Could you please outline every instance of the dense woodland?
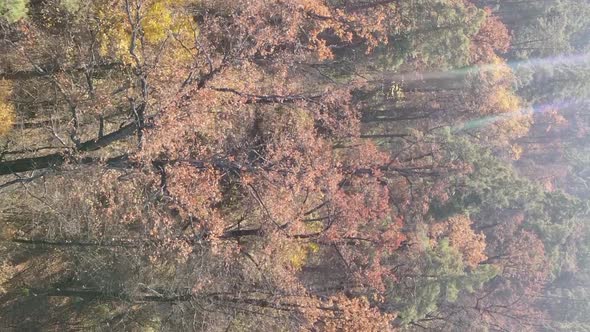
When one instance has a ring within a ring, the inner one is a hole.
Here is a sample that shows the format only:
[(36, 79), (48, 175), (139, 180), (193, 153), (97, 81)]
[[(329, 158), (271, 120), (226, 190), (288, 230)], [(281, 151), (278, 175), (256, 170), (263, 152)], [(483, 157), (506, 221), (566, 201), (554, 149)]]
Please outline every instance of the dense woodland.
[(0, 0), (0, 331), (590, 331), (590, 46), (590, 0)]

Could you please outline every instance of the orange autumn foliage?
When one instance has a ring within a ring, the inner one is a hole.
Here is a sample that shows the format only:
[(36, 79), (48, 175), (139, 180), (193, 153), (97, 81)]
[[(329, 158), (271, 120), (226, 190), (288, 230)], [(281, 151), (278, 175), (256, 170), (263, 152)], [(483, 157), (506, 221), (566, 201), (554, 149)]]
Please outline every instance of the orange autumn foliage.
[(445, 221), (437, 223), (431, 226), (430, 231), (431, 236), (436, 239), (445, 237), (449, 239), (451, 246), (457, 249), (462, 255), (465, 265), (470, 268), (475, 268), (478, 264), (487, 259), (485, 252), (486, 245), (485, 240), (485, 234), (477, 233), (471, 228), (472, 222), (467, 215), (456, 215)]

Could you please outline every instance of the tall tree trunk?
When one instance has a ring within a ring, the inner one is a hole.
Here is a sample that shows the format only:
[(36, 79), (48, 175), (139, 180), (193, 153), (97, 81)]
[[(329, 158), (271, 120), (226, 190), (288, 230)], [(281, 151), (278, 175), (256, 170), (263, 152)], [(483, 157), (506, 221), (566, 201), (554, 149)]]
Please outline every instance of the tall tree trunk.
[[(57, 167), (65, 163), (67, 154), (63, 152), (59, 152), (38, 157), (32, 157), (0, 162), (0, 175), (5, 175), (48, 168), (53, 167)], [(104, 147), (112, 143), (129, 137), (135, 134), (137, 126), (136, 123), (131, 123), (111, 133), (94, 140), (90, 140), (82, 143), (78, 146), (77, 150), (83, 152), (94, 151)], [(111, 162), (112, 163), (121, 161), (121, 157), (108, 159), (107, 163)], [(84, 164), (91, 161), (88, 159), (83, 159)]]
[(16, 71), (0, 72), (0, 80), (23, 80), (41, 77), (44, 77), (59, 73), (69, 73), (67, 74), (81, 73), (89, 69), (94, 70), (110, 70), (124, 67), (124, 64), (120, 62), (110, 62), (112, 63), (94, 64), (96, 65), (74, 67), (72, 68), (43, 68), (31, 70), (20, 71)]

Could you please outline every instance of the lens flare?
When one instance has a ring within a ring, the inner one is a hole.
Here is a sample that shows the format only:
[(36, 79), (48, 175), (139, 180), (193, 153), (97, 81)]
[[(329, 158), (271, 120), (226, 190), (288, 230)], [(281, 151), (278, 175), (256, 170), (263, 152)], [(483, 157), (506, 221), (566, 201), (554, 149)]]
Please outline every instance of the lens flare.
[[(472, 73), (495, 70), (501, 67), (507, 67), (513, 70), (522, 69), (534, 69), (538, 67), (554, 67), (566, 65), (571, 65), (582, 64), (590, 62), (590, 53), (582, 53), (580, 54), (564, 55), (551, 57), (531, 59), (519, 61), (513, 61), (506, 63), (497, 63), (483, 64), (445, 71), (423, 72), (417, 72), (389, 75), (390, 81), (405, 82), (410, 82), (434, 80), (450, 80), (460, 78)], [(575, 102), (561, 101), (538, 105), (513, 111), (496, 114), (471, 120), (454, 126), (452, 130), (469, 130), (483, 127), (498, 122), (525, 115), (543, 112), (549, 109), (563, 108), (573, 104)]]
[(477, 129), (490, 125), (496, 122), (503, 121), (519, 117), (519, 116), (530, 115), (538, 113), (542, 113), (551, 110), (569, 107), (577, 103), (578, 102), (566, 101), (557, 101), (551, 103), (543, 104), (521, 109), (515, 111), (492, 115), (471, 120), (452, 127), (454, 131), (459, 131)]
[(398, 74), (393, 74), (389, 76), (392, 81), (410, 82), (417, 81), (427, 80), (450, 79), (459, 78), (475, 72), (492, 70), (502, 66), (507, 66), (513, 70), (525, 68), (534, 69), (535, 67), (548, 66), (555, 66), (577, 64), (590, 61), (590, 53), (584, 53), (580, 54), (574, 54), (570, 55), (531, 59), (519, 61), (513, 61), (505, 63), (498, 63), (482, 64), (445, 71), (423, 72), (417, 72)]

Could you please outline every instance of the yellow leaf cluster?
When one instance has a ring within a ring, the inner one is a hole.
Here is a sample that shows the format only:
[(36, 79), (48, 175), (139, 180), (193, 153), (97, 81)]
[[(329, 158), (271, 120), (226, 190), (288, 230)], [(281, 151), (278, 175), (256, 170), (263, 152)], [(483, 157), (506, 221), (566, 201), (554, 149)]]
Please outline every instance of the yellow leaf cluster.
[(8, 98), (11, 92), (11, 88), (9, 83), (2, 81), (0, 84), (0, 136), (6, 135), (12, 128), (15, 120), (15, 114), (14, 107), (9, 103)]
[(521, 107), (521, 101), (519, 97), (512, 91), (508, 87), (503, 87), (496, 90), (491, 96), (492, 102), (496, 106), (496, 110), (501, 113), (512, 112), (519, 111)]
[(0, 265), (0, 294), (5, 294), (7, 289), (3, 288), (3, 284), (9, 280), (10, 280), (16, 271), (15, 267), (11, 265), (6, 262), (1, 262)]
[(308, 254), (307, 250), (308, 249), (303, 246), (299, 245), (298, 246), (294, 246), (291, 250), (291, 252), (288, 257), (291, 267), (297, 270), (300, 270), (304, 265), (307, 260), (307, 256)]
[[(140, 11), (141, 20), (139, 26), (143, 35), (145, 43), (154, 44), (161, 42), (166, 39), (169, 33), (173, 33), (187, 37), (190, 30), (190, 25), (189, 16), (185, 15), (183, 9), (186, 0), (155, 0), (146, 3)], [(106, 55), (110, 53), (114, 54), (127, 63), (132, 61), (129, 51), (131, 41), (132, 29), (124, 4), (120, 2), (110, 5), (105, 5), (103, 1), (97, 1), (95, 4), (96, 16), (98, 20), (101, 32), (99, 36), (100, 42), (100, 51), (102, 55)], [(138, 37), (137, 44), (141, 43), (141, 39)]]
[(142, 25), (145, 39), (151, 43), (156, 43), (164, 40), (169, 29), (172, 25), (173, 20), (172, 17), (172, 13), (164, 2), (154, 2), (148, 9), (142, 21)]
[(313, 243), (306, 243), (296, 244), (292, 246), (288, 246), (287, 249), (289, 253), (287, 257), (289, 262), (290, 267), (296, 270), (301, 270), (308, 260), (310, 255), (319, 252), (320, 248), (318, 244), (311, 242)]
[(113, 7), (104, 5), (101, 1), (96, 1), (96, 12), (100, 27), (99, 41), (100, 45), (100, 53), (104, 56), (113, 53), (127, 63), (131, 62), (131, 58), (128, 51), (131, 40), (131, 34), (127, 17), (122, 7), (117, 6)]

